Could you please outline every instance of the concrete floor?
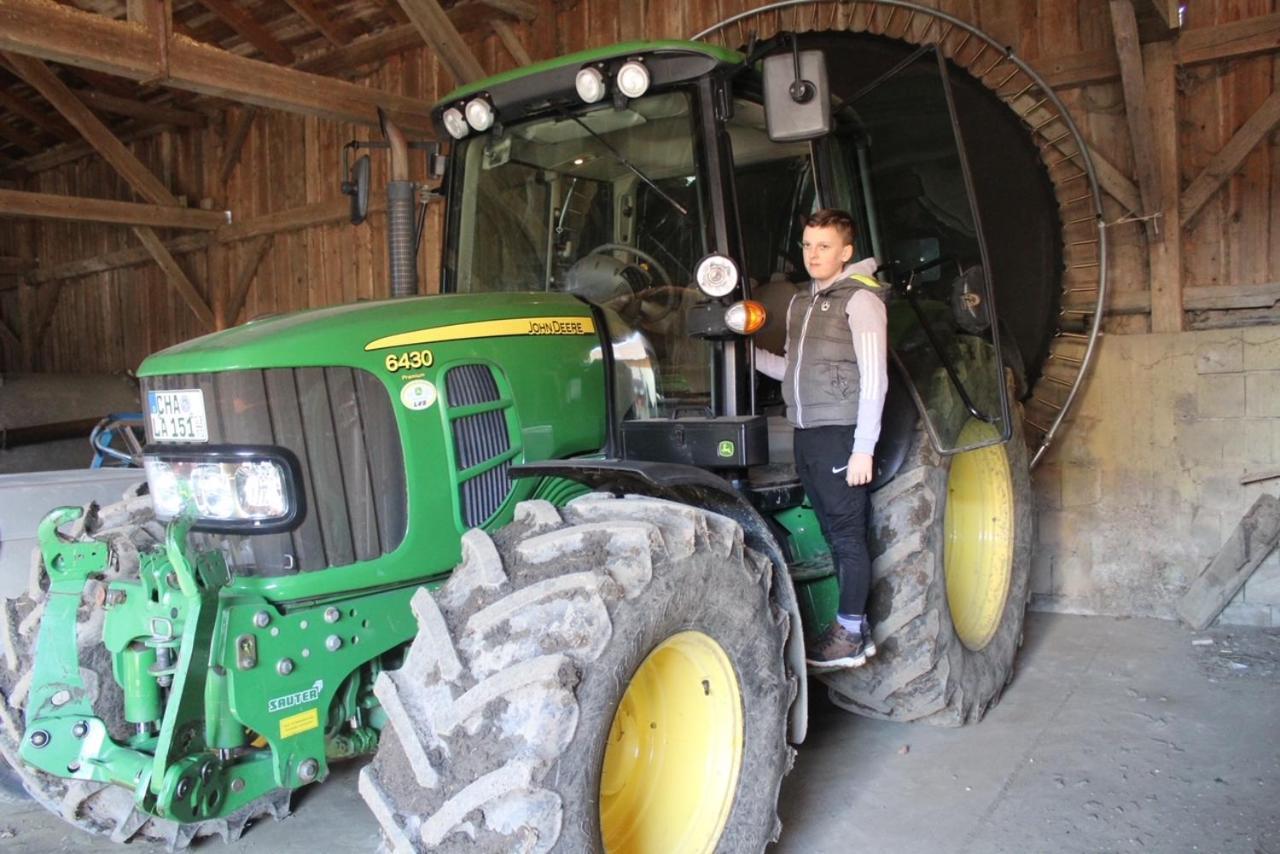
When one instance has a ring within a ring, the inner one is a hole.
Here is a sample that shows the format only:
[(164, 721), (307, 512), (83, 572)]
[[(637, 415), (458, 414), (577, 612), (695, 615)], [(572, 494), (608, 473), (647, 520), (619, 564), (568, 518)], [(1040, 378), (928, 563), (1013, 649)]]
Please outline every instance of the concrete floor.
[[(871, 721), (850, 716), (819, 700), (809, 737), (782, 791), (783, 834), (778, 854), (841, 852), (1221, 852), (1280, 854), (1280, 630), (1233, 629), (1194, 634), (1170, 622), (1037, 614), (1030, 618), (1018, 679), (981, 725), (957, 731)], [(373, 851), (378, 843), (375, 825), (355, 792), (355, 768), (346, 767), (327, 783), (296, 799), (293, 818), (252, 828), (238, 844), (200, 846), (203, 850), (249, 852)], [(32, 803), (0, 793), (0, 848), (28, 851), (119, 851), (116, 847), (70, 830)]]

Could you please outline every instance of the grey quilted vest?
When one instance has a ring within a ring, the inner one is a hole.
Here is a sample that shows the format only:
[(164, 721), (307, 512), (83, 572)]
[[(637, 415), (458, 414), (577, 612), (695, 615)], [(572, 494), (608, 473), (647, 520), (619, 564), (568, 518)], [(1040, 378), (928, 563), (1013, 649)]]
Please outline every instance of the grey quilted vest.
[(856, 424), (860, 386), (860, 376), (846, 311), (849, 299), (859, 290), (869, 290), (884, 300), (887, 288), (872, 277), (855, 274), (834, 283), (820, 292), (812, 285), (809, 294), (795, 294), (789, 307), (787, 332), (788, 362), (782, 385), (787, 417), (792, 426), (804, 428), (832, 425), (852, 425)]

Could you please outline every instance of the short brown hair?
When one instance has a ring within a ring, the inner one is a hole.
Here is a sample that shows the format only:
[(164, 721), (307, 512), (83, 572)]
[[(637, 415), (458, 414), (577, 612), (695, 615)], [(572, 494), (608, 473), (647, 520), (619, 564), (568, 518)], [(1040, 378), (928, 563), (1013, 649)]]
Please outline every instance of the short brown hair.
[(856, 232), (855, 226), (851, 215), (843, 210), (828, 208), (824, 208), (816, 211), (807, 217), (804, 223), (804, 227), (827, 228), (834, 228), (847, 245), (854, 245)]

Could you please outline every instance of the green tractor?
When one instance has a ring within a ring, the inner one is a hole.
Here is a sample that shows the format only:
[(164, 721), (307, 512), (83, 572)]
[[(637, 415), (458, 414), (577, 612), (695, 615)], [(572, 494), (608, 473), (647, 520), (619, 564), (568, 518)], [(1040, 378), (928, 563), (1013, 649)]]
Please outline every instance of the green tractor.
[[(881, 654), (863, 669), (823, 675), (837, 704), (875, 717), (955, 723), (977, 720), (1006, 687), (1021, 637), (1032, 535), (1028, 459), (1016, 402), (1029, 378), (1019, 331), (999, 321), (946, 64), (934, 50), (917, 50), (860, 92), (838, 93), (821, 54), (788, 37), (733, 52), (701, 42), (631, 43), (552, 60), (454, 91), (434, 111), (449, 148), (429, 147), (438, 194), (407, 183), (411, 144), (388, 122), (392, 294), (414, 294), (415, 208), (442, 194), (447, 208), (441, 293), (264, 318), (151, 355), (139, 368), (147, 420), (146, 483), (116, 506), (56, 509), (44, 522), (29, 592), (0, 609), (0, 749), (37, 799), (78, 827), (119, 840), (233, 838), (254, 818), (284, 813), (293, 790), (324, 780), (335, 761), (367, 759), (358, 785), (392, 849), (654, 852), (759, 851), (780, 832), (775, 803), (808, 717), (803, 644), (833, 618), (836, 588), (824, 541), (793, 471), (778, 384), (752, 371), (754, 346), (780, 350), (779, 312), (804, 276), (797, 243), (802, 216), (819, 206), (848, 208), (859, 222), (859, 254), (876, 254), (895, 293), (890, 313), (895, 359), (875, 478), (873, 615)], [(347, 186), (358, 221), (368, 201), (368, 160), (358, 160)]]

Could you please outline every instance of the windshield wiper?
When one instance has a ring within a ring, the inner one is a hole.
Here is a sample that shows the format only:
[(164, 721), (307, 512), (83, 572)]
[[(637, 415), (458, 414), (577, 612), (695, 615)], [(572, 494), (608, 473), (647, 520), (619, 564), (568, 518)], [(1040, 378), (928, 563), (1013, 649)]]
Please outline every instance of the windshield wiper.
[(629, 162), (626, 158), (577, 116), (571, 116), (572, 119), (606, 149), (610, 152), (617, 161), (641, 180), (683, 216), (688, 217), (688, 211), (634, 165)]

